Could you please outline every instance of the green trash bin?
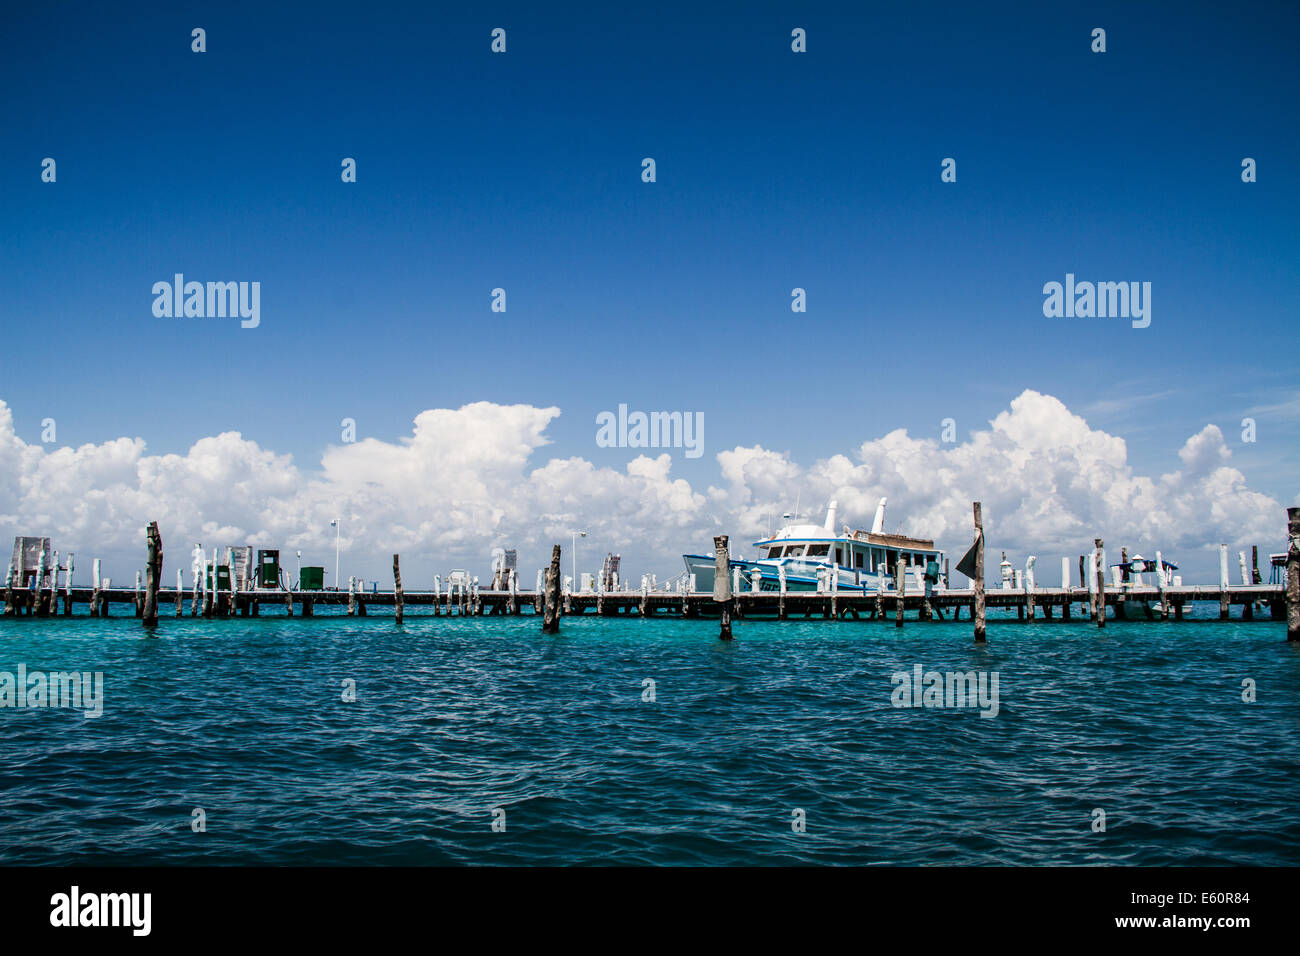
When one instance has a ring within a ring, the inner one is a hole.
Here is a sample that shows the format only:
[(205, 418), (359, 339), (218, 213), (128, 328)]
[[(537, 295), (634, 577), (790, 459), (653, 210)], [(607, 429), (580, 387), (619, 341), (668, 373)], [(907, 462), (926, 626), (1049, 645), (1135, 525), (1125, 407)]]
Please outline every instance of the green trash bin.
[(300, 573), (300, 590), (307, 591), (318, 591), (323, 589), (323, 577), (324, 571), (323, 567), (302, 567)]
[(257, 580), (260, 588), (271, 589), (280, 587), (279, 576), (279, 551), (263, 549), (258, 551), (258, 563)]

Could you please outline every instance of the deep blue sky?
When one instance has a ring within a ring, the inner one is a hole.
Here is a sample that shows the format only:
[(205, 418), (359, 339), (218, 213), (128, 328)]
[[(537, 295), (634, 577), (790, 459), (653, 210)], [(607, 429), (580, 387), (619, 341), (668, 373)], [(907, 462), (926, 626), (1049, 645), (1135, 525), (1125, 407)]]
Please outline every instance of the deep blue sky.
[[(0, 396), (13, 407), (20, 437), (37, 442), (43, 416), (57, 418), (61, 445), (141, 435), (153, 452), (184, 451), (196, 438), (233, 428), (310, 468), (350, 415), (363, 435), (395, 440), (419, 410), (482, 399), (561, 406), (551, 451), (618, 466), (634, 453), (595, 447), (595, 413), (618, 407), (704, 411), (707, 447), (699, 463), (677, 456), (674, 470), (702, 486), (722, 448), (762, 442), (807, 463), (898, 427), (937, 437), (941, 418), (956, 417), (961, 433), (984, 424), (1026, 386), (1048, 392), (1129, 442), (1131, 462), (1155, 474), (1177, 467), (1176, 448), (1208, 421), (1222, 425), (1252, 486), (1289, 502), (1296, 496), (1300, 430), (1294, 414), (1261, 415), (1258, 445), (1236, 441), (1247, 408), (1284, 401), (1300, 387), (1297, 84), (1297, 5), (1013, 4), (972, 11), (941, 4), (753, 4), (603, 7), (221, 3), (7, 5), (0, 17), (0, 317)], [(1043, 318), (1041, 285), (1070, 271), (1086, 279), (1152, 281), (1153, 324), (1141, 331), (1120, 320)], [(180, 271), (192, 278), (261, 281), (263, 324), (153, 318), (151, 285)], [(359, 183), (340, 183), (341, 157), (358, 159)], [(508, 54), (489, 53), (489, 31), (508, 29)], [(809, 53), (790, 53), (791, 27), (807, 28)], [(958, 183), (939, 183), (940, 159), (957, 158)], [(57, 158), (58, 184), (39, 182), (42, 157)], [(809, 313), (790, 313), (793, 286), (808, 289)], [(490, 313), (489, 291), (506, 287), (510, 311)], [(207, 29), (208, 53), (190, 53), (191, 27)], [(1108, 30), (1108, 53), (1089, 52), (1092, 27)], [(1258, 160), (1259, 183), (1240, 182), (1242, 157)], [(658, 160), (658, 183), (640, 182), (642, 157)], [(826, 414), (832, 382), (845, 414)], [(1123, 396), (1164, 396), (1123, 408)]]

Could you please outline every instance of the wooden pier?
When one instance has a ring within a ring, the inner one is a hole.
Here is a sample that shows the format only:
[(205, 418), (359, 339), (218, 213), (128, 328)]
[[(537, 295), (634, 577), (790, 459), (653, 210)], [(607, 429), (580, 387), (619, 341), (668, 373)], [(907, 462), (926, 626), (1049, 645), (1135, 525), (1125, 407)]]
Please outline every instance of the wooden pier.
[[(135, 616), (153, 628), (167, 617), (254, 617), (266, 614), (313, 617), (317, 607), (339, 607), (345, 616), (367, 616), (369, 608), (392, 609), (398, 623), (422, 607), (432, 616), (533, 616), (542, 618), (544, 633), (556, 633), (564, 616), (720, 618), (723, 638), (731, 637), (730, 621), (751, 618), (842, 621), (891, 621), (898, 627), (909, 618), (920, 622), (971, 620), (977, 641), (984, 640), (986, 609), (1004, 612), (998, 619), (1012, 621), (1091, 620), (1101, 628), (1109, 621), (1183, 621), (1194, 604), (1215, 606), (1218, 620), (1287, 621), (1287, 640), (1300, 643), (1300, 508), (1289, 508), (1284, 579), (1263, 584), (1257, 569), (1250, 575), (1241, 556), (1242, 576), (1257, 583), (1229, 584), (1225, 546), (1221, 547), (1219, 585), (1167, 584), (1167, 574), (1151, 572), (1156, 583), (1106, 583), (1104, 542), (1097, 538), (1091, 560), (1079, 557), (1080, 577), (1091, 566), (1088, 580), (1075, 587), (1040, 587), (1033, 584), (1031, 569), (1023, 586), (952, 588), (908, 585), (900, 564), (893, 588), (875, 592), (830, 590), (812, 591), (745, 590), (726, 575), (726, 537), (717, 538), (718, 584), (712, 591), (619, 590), (563, 591), (559, 545), (554, 546), (549, 567), (537, 575), (542, 588), (522, 592), (513, 573), (506, 589), (480, 589), (476, 583), (461, 581), (433, 590), (407, 590), (402, 585), (399, 556), (393, 555), (394, 589), (363, 591), (350, 581), (348, 590), (293, 590), (259, 587), (250, 573), (226, 587), (182, 589), (162, 587), (162, 540), (155, 522), (147, 530), (147, 574), (137, 573), (133, 587), (101, 587), (97, 560), (91, 587), (72, 586), (72, 565), (46, 564), (43, 549), (35, 572), (11, 565), (3, 588), (5, 617), (72, 616), (78, 607), (92, 617), (112, 617), (123, 604), (129, 608), (119, 616)], [(968, 557), (982, 578), (984, 540), (979, 504), (974, 503), (975, 539)], [(1062, 577), (1068, 576), (1069, 559), (1062, 559)], [(67, 572), (61, 586), (58, 571)]]
[[(430, 615), (465, 616), (544, 615), (544, 596), (531, 591), (478, 590), (467, 602), (445, 592), (402, 590), (365, 592), (253, 590), (217, 593), (209, 613), (201, 607), (191, 615), (188, 591), (160, 587), (156, 596), (157, 618), (198, 616), (217, 617), (298, 614), (309, 617), (319, 607), (342, 607), (348, 615), (366, 616), (370, 608), (403, 609), (408, 619), (413, 608), (427, 608)], [(975, 620), (976, 591), (971, 588), (904, 593), (901, 601), (894, 590), (879, 595), (884, 614), (877, 613), (877, 595), (856, 593), (774, 592), (736, 592), (731, 596), (733, 618), (871, 620), (896, 621), (900, 602), (906, 620)], [(1231, 616), (1246, 620), (1286, 620), (1286, 586), (1262, 584), (1221, 589), (1216, 586), (1165, 587), (1168, 612), (1163, 611), (1161, 591), (1155, 587), (1105, 587), (1107, 619), (1181, 620), (1194, 602), (1220, 608), (1224, 600), (1239, 611)], [(658, 591), (617, 591), (602, 593), (565, 591), (557, 605), (559, 615), (717, 617), (722, 613), (713, 591), (686, 593)], [(1090, 594), (1088, 587), (984, 590), (985, 607), (1013, 612), (1018, 620), (1088, 619)], [(54, 615), (89, 614), (95, 600), (101, 616), (135, 616), (143, 594), (132, 587), (112, 587), (96, 591), (88, 587), (59, 588)], [(50, 610), (37, 607), (33, 589), (13, 587), (12, 596), (16, 614), (50, 616)], [(48, 606), (49, 588), (43, 589), (43, 603)]]

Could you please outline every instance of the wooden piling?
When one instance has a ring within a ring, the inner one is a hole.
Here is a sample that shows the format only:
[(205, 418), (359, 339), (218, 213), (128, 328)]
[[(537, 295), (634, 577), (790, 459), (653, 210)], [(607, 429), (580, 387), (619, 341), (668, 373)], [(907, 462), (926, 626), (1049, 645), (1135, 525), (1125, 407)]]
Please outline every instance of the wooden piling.
[[(786, 603), (787, 587), (787, 577), (784, 563), (778, 565), (779, 606), (778, 611), (778, 618), (784, 621), (787, 617)], [(877, 603), (879, 603), (879, 597), (877, 597)]]
[(1034, 597), (1034, 579), (1033, 570), (1035, 558), (1031, 556), (1029, 563), (1025, 571), (1024, 585), (1025, 587), (1025, 596), (1024, 600), (1026, 615), (1030, 621), (1036, 620), (1036, 613)]
[(64, 603), (64, 612), (65, 616), (71, 616), (72, 612), (72, 587), (75, 553), (69, 553), (67, 563), (65, 580)]
[(138, 568), (135, 574), (134, 596), (135, 614), (137, 618), (143, 617), (144, 611), (144, 601), (141, 589), (142, 577), (142, 573)]
[(1220, 544), (1220, 609), (1219, 616), (1220, 620), (1229, 620), (1229, 597), (1228, 590), (1229, 584), (1227, 550), (1227, 544)]
[(175, 617), (183, 617), (183, 570), (178, 567), (177, 572), (175, 607)]
[(15, 570), (12, 562), (10, 561), (6, 575), (3, 614), (5, 616), (11, 616), (15, 613), (14, 602), (14, 595), (13, 591)]
[(1128, 554), (1126, 546), (1121, 548), (1120, 585), (1116, 599), (1115, 616), (1117, 620), (1126, 620), (1126, 611), (1127, 593), (1129, 586)]
[(906, 575), (901, 552), (895, 566), (895, 628), (902, 628), (904, 621), (904, 602), (906, 583)]
[(561, 574), (561, 546), (557, 543), (553, 548), (550, 566), (546, 571), (545, 580), (546, 599), (544, 603), (542, 633), (547, 634), (555, 634), (559, 632), (560, 626), (560, 610), (562, 583)]
[(100, 617), (100, 611), (101, 565), (100, 559), (94, 558), (92, 564), (92, 592), (90, 610), (90, 617)]
[(146, 530), (147, 545), (146, 586), (142, 616), (144, 627), (156, 627), (158, 620), (158, 592), (163, 560), (163, 551), (160, 533), (156, 521), (151, 521)]
[(1156, 581), (1159, 594), (1160, 621), (1167, 621), (1169, 616), (1169, 600), (1166, 588), (1166, 576), (1163, 559), (1162, 551), (1156, 550)]
[(974, 639), (976, 643), (986, 643), (986, 605), (984, 571), (984, 537), (982, 523), (981, 502), (973, 502), (976, 553), (975, 557), (974, 600)]
[(1288, 542), (1286, 576), (1287, 638), (1289, 642), (1300, 642), (1300, 507), (1288, 508)]
[(732, 578), (729, 557), (729, 535), (719, 535), (714, 537), (715, 550), (714, 601), (721, 604), (720, 640), (728, 641), (732, 639), (731, 613), (733, 596), (732, 589)]
[(399, 554), (393, 554), (393, 570), (395, 585), (395, 615), (396, 623), (400, 625), (403, 621), (404, 605), (404, 595), (401, 580), (400, 565)]
[(1104, 628), (1106, 622), (1104, 544), (1102, 539), (1096, 537), (1095, 542), (1094, 568), (1095, 574), (1095, 595), (1094, 600), (1096, 623), (1099, 628)]
[[(347, 616), (354, 616), (356, 612), (356, 595), (355, 590), (356, 584), (356, 580), (355, 576), (349, 576), (348, 593)], [(434, 607), (436, 613), (437, 605), (437, 596), (435, 593)]]

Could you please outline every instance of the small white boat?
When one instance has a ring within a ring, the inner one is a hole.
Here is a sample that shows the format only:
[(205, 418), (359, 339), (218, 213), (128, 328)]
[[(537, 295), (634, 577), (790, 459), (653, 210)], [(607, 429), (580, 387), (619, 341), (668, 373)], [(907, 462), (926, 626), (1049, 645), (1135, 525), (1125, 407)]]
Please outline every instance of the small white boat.
[[(851, 531), (846, 525), (839, 534), (834, 529), (838, 502), (831, 501), (824, 525), (789, 524), (768, 538), (754, 543), (762, 555), (756, 560), (731, 559), (729, 566), (742, 572), (741, 591), (751, 591), (757, 573), (760, 591), (779, 591), (783, 577), (787, 591), (831, 591), (833, 581), (837, 590), (870, 593), (892, 590), (900, 561), (909, 577), (905, 586), (920, 590), (939, 581), (943, 555), (930, 540), (883, 532), (886, 498), (881, 498), (870, 531)], [(686, 574), (694, 575), (696, 591), (712, 591), (716, 564), (714, 555), (685, 554)]]

